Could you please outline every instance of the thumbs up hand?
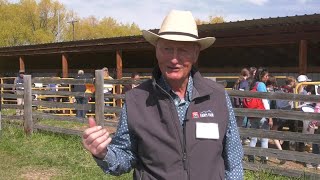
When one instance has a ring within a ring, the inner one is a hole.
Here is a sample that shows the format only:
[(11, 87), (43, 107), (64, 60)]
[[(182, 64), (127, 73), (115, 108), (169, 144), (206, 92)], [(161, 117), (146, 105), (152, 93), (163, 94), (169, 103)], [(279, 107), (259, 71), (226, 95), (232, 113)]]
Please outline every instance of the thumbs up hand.
[(82, 142), (85, 149), (86, 149), (98, 158), (103, 159), (106, 155), (107, 151), (107, 147), (110, 143), (112, 139), (111, 138), (108, 131), (100, 126), (97, 126), (95, 121), (91, 116), (88, 120), (89, 126), (84, 132), (82, 138)]

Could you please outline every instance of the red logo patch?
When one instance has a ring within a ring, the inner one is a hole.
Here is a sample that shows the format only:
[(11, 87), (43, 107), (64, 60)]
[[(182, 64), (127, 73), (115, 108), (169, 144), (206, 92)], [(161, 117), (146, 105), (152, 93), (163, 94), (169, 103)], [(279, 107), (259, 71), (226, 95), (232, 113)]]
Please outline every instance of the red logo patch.
[(199, 118), (200, 117), (199, 112), (192, 112), (192, 118)]

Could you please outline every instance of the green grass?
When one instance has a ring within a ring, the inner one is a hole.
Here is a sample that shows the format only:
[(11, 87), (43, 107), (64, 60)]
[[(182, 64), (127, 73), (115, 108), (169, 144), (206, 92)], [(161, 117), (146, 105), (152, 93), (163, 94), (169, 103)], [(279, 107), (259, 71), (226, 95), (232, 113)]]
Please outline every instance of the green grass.
[(301, 178), (295, 178), (282, 176), (278, 176), (270, 173), (271, 172), (267, 172), (263, 171), (257, 172), (246, 170), (245, 173), (244, 179), (249, 180), (301, 180)]
[(0, 142), (0, 157), (1, 161), (0, 166), (0, 179), (30, 179), (31, 176), (34, 179), (103, 179), (114, 180), (131, 179), (132, 175), (128, 174), (118, 177), (114, 177), (109, 175), (105, 175), (92, 158), (88, 152), (84, 150), (81, 144), (81, 138), (76, 136), (62, 135), (58, 134), (39, 132), (41, 133), (34, 133), (32, 137), (26, 137), (22, 130), (16, 128), (9, 125), (5, 125), (1, 133)]
[(9, 115), (7, 116), (11, 115), (15, 115), (16, 111), (15, 109), (2, 109), (1, 111), (2, 115)]

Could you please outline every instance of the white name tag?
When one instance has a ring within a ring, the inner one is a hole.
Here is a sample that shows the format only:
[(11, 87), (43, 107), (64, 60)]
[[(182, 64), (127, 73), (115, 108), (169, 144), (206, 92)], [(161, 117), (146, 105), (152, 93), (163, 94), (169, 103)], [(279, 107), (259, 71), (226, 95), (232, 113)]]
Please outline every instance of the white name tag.
[(211, 139), (219, 139), (219, 131), (218, 124), (216, 123), (208, 123), (196, 122), (196, 138)]

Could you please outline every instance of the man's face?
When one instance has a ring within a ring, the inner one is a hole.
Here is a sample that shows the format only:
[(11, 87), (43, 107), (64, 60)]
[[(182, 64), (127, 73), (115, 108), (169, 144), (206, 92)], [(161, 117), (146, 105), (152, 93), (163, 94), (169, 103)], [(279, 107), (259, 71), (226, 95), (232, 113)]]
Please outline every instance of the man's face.
[(188, 77), (188, 76), (193, 64), (196, 62), (199, 54), (199, 47), (197, 43), (191, 42), (181, 42), (171, 41), (163, 39), (159, 39), (157, 43), (156, 50), (156, 55), (158, 62), (159, 66), (163, 76), (169, 81), (178, 81), (183, 80)]
[(104, 70), (103, 73), (106, 78), (107, 76), (108, 78), (109, 74), (108, 70)]
[(135, 75), (133, 79), (134, 80), (140, 80), (140, 76), (139, 75)]
[(22, 79), (24, 75), (24, 73), (19, 73), (19, 75)]
[[(140, 76), (138, 75), (136, 75), (131, 79), (136, 80), (140, 80)], [(139, 85), (139, 83), (135, 82), (137, 83), (132, 84), (135, 86)]]

